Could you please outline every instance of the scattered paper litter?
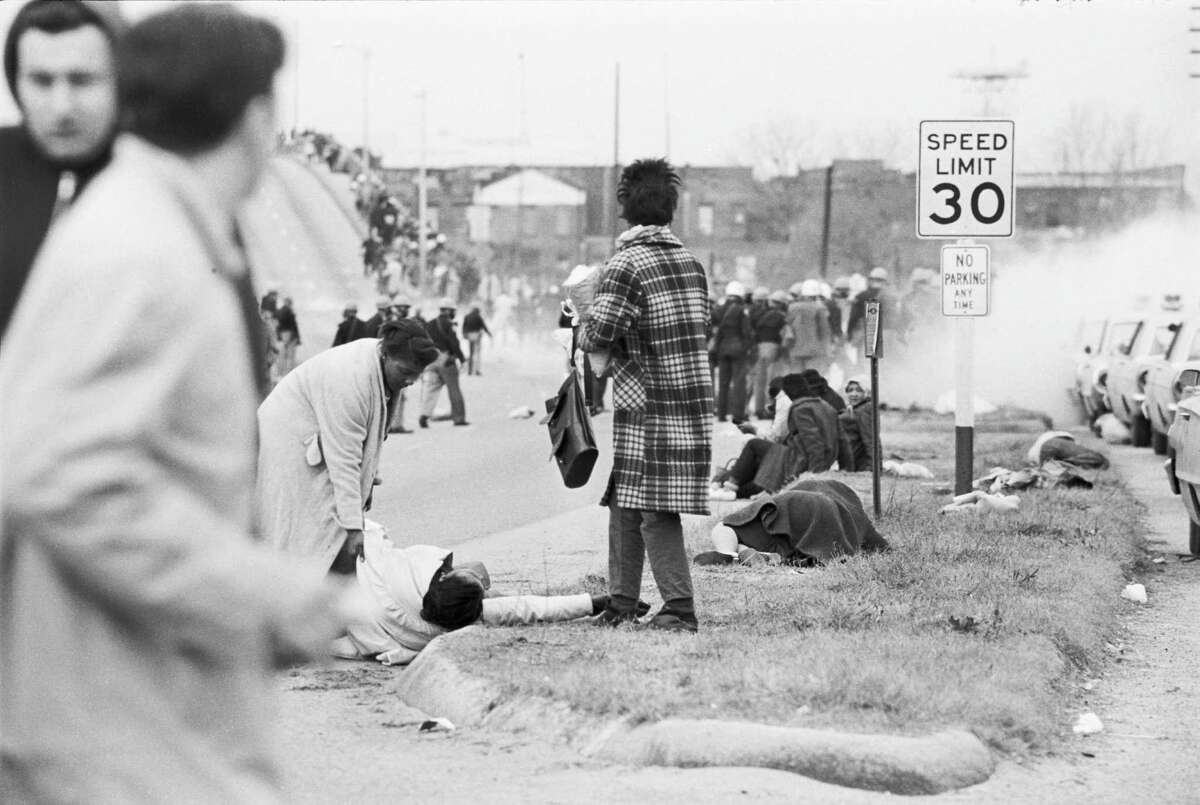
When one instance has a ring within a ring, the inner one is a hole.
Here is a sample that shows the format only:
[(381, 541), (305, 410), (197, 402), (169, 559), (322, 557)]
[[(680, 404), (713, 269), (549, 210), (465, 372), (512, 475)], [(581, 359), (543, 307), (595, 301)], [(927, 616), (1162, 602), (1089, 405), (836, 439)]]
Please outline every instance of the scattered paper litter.
[(1148, 600), (1146, 590), (1143, 584), (1137, 583), (1133, 584), (1128, 584), (1123, 590), (1121, 594), (1122, 598), (1139, 603), (1147, 603)]
[(1098, 733), (1103, 730), (1103, 725), (1099, 717), (1091, 712), (1085, 712), (1078, 717), (1073, 727), (1073, 731), (1077, 734), (1082, 735), (1089, 735)]

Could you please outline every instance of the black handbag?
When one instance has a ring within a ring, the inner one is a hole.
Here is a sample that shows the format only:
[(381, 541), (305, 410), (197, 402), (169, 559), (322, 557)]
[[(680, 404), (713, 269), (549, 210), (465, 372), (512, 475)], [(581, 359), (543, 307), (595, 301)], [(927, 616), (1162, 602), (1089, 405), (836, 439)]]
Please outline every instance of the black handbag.
[(599, 454), (589, 413), (584, 398), (577, 371), (573, 367), (555, 397), (546, 401), (547, 417), (541, 421), (547, 425), (552, 448), (551, 456), (556, 462), (566, 487), (575, 488), (586, 485)]

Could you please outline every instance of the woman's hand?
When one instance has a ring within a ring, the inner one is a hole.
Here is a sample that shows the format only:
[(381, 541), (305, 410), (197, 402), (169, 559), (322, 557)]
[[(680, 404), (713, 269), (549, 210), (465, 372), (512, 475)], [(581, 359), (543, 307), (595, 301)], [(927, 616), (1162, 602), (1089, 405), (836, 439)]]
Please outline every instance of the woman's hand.
[(353, 556), (357, 558), (362, 558), (364, 554), (364, 534), (362, 530), (352, 529), (347, 530), (347, 537), (342, 549), (343, 553)]

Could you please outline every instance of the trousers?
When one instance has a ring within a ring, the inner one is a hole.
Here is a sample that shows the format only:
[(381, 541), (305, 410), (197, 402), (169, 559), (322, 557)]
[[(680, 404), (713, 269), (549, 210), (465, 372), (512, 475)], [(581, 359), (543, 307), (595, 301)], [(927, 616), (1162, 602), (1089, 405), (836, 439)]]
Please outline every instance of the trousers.
[(645, 556), (649, 557), (651, 571), (666, 608), (681, 614), (694, 614), (692, 577), (684, 543), (681, 519), (678, 513), (627, 509), (611, 504), (609, 522), (609, 589), (613, 608), (631, 612), (639, 598)]
[(465, 405), (459, 382), (459, 372), (457, 360), (449, 353), (441, 353), (439, 358), (427, 367), (423, 376), (422, 401), (422, 416), (432, 417), (441, 389), (446, 388), (451, 406), (451, 417), (454, 422), (466, 422)]

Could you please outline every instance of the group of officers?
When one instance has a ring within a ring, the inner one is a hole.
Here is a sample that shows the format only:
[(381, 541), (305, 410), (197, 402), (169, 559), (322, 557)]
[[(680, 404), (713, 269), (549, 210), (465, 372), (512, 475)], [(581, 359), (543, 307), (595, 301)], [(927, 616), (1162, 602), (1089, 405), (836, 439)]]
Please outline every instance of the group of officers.
[(830, 284), (814, 277), (792, 284), (788, 290), (770, 290), (762, 285), (752, 290), (737, 279), (726, 284), (723, 298), (713, 307), (708, 351), (715, 378), (715, 412), (719, 421), (745, 422), (751, 414), (759, 418), (767, 418), (769, 378), (812, 369), (825, 375), (844, 349), (844, 361), (856, 365), (860, 351), (853, 346), (863, 331), (867, 301), (879, 301), (888, 318), (888, 329), (903, 344), (917, 322), (938, 321), (935, 308), (939, 303), (932, 270), (915, 267), (910, 276), (910, 290), (902, 297), (892, 288), (890, 271), (880, 266), (870, 271), (861, 290), (855, 294), (853, 278), (840, 275)]

